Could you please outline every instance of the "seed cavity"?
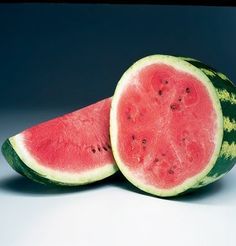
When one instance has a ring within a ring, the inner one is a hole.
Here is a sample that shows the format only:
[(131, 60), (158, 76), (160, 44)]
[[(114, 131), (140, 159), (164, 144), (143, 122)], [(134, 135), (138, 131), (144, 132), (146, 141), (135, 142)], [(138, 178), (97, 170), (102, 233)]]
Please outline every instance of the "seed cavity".
[(174, 171), (171, 169), (169, 169), (168, 172), (170, 174), (174, 174)]
[(155, 163), (159, 162), (159, 160), (160, 159), (156, 158), (154, 160)]
[(158, 93), (161, 97), (162, 94), (162, 90), (159, 90)]
[(101, 148), (99, 147), (98, 146), (98, 151), (101, 152)]
[(139, 163), (143, 162), (143, 157), (138, 157), (137, 160)]
[(135, 135), (132, 135), (132, 140), (135, 140)]
[(193, 161), (193, 157), (189, 157), (189, 161), (192, 162)]
[(110, 150), (111, 148), (111, 147), (108, 143), (107, 146)]

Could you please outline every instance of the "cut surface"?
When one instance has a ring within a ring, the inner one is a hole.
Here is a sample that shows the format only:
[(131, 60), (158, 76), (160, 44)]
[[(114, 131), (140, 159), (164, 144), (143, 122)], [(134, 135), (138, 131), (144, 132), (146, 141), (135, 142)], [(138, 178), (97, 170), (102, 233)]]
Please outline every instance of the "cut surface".
[[(142, 189), (146, 190), (151, 188), (152, 193), (161, 195), (166, 193), (168, 196), (168, 190), (174, 192), (176, 186), (181, 190), (186, 189), (186, 183), (205, 172), (212, 163), (216, 151), (217, 135), (218, 128), (219, 128), (217, 112), (215, 108), (214, 102), (205, 83), (190, 69), (190, 72), (182, 67), (175, 66), (173, 62), (163, 61), (158, 57), (153, 62), (149, 62), (134, 66), (126, 72), (119, 83), (117, 90), (113, 98), (114, 102), (112, 107), (111, 120), (112, 147), (117, 150), (114, 154), (118, 165), (129, 180)], [(117, 117), (116, 122), (113, 120)]]
[(105, 177), (110, 175), (116, 171), (115, 164), (111, 150), (109, 135), (109, 117), (111, 100), (110, 98), (57, 118), (53, 119), (30, 128), (15, 136), (10, 138), (10, 142), (20, 159), (30, 168), (41, 175), (45, 176), (49, 179), (63, 183), (74, 184), (79, 184), (91, 182)]

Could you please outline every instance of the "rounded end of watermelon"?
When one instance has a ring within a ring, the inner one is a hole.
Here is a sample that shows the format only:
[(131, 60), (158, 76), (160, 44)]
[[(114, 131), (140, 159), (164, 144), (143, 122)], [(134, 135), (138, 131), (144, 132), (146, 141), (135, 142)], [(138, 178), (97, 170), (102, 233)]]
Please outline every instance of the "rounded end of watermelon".
[[(223, 135), (223, 117), (220, 103), (214, 87), (209, 79), (201, 70), (180, 58), (163, 55), (154, 55), (143, 58), (131, 66), (123, 75), (118, 83), (113, 97), (110, 115), (110, 132), (113, 155), (120, 170), (129, 181), (142, 190), (151, 194), (165, 197), (178, 195), (190, 189), (200, 182), (212, 169), (216, 161), (220, 151)], [(197, 138), (190, 131), (196, 131)], [(197, 119), (195, 123), (193, 118)]]

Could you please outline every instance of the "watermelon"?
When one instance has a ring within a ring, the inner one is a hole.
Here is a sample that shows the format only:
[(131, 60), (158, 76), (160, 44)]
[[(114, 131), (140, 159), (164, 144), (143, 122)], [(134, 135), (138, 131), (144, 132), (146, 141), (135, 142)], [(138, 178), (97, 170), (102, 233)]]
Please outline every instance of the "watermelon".
[(106, 178), (116, 172), (117, 168), (112, 154), (109, 135), (109, 117), (111, 102), (111, 98), (109, 98), (73, 112), (39, 124), (28, 129), (6, 140), (2, 147), (2, 152), (11, 167), (21, 174), (35, 181), (46, 184), (50, 183), (54, 184), (71, 186), (89, 183)]
[(224, 75), (196, 60), (189, 58), (160, 55), (154, 55), (143, 58), (131, 66), (123, 75), (117, 85), (112, 101), (110, 116), (110, 132), (113, 155), (120, 170), (129, 181), (142, 190), (154, 195), (166, 197), (173, 196), (188, 192), (209, 184), (223, 177), (234, 165), (236, 161), (236, 89), (233, 83)]

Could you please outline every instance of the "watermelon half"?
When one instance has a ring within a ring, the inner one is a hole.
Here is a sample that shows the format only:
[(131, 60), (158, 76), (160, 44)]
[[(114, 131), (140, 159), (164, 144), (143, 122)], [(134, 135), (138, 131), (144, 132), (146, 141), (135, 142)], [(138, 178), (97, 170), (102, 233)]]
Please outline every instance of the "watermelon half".
[(232, 82), (224, 75), (194, 59), (162, 55), (152, 55), (139, 60), (124, 73), (118, 84), (113, 97), (110, 118), (110, 134), (114, 158), (121, 171), (129, 181), (139, 188), (154, 195), (163, 196), (172, 196), (204, 186), (220, 178), (232, 168), (236, 161), (236, 89)]
[(114, 161), (111, 149), (109, 135), (109, 116), (111, 103), (111, 99), (109, 98), (79, 110), (34, 126), (6, 140), (2, 147), (2, 151), (6, 159), (13, 169), (25, 176), (35, 181), (42, 183), (53, 183), (61, 185), (81, 185), (103, 179), (111, 175), (116, 172), (117, 168)]

